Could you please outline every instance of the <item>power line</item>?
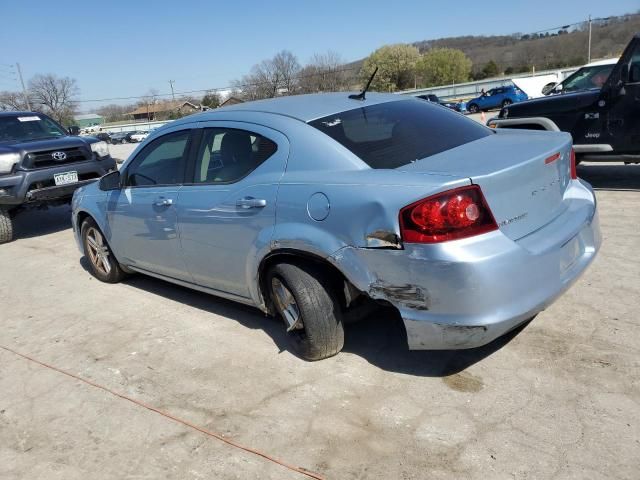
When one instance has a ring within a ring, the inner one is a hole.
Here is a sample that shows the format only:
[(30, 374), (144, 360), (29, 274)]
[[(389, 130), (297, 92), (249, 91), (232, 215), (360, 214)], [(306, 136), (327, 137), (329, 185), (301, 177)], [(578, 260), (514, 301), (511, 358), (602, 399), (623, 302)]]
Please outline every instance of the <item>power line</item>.
[(567, 24), (561, 26), (553, 27), (533, 32), (528, 33), (528, 35), (532, 35), (541, 33), (545, 33), (554, 30), (566, 30), (571, 27), (579, 25), (587, 24), (589, 21), (593, 22), (604, 21), (608, 20), (612, 17), (604, 17), (598, 18), (588, 19), (573, 23)]
[[(248, 87), (266, 85), (270, 85), (273, 83), (269, 81), (263, 81), (261, 82), (253, 82), (242, 84), (235, 84), (222, 87), (214, 87), (210, 88), (184, 91), (175, 91), (171, 93), (160, 93), (152, 95), (155, 97), (170, 97), (176, 95), (185, 95), (197, 93), (216, 92), (237, 88), (239, 89)], [(344, 67), (346, 68), (331, 69), (325, 70), (311, 74), (295, 76), (290, 79), (292, 80), (297, 80), (335, 73), (339, 73), (349, 71), (357, 70), (360, 68), (354, 67)], [(75, 100), (74, 103), (87, 103), (126, 100), (133, 100), (152, 96), (148, 94), (146, 95), (142, 95), (123, 97), (117, 97), (97, 99), (85, 99)]]

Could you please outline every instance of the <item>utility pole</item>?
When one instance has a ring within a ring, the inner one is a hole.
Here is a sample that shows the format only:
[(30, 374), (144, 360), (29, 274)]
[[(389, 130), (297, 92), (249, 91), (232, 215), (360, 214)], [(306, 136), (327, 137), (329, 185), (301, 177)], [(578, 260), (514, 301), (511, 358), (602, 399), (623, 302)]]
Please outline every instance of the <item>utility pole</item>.
[(173, 84), (175, 81), (173, 80), (169, 80), (170, 85), (172, 93), (172, 98), (175, 103), (175, 96), (174, 91)]
[(592, 30), (592, 20), (591, 15), (589, 15), (588, 24), (588, 62), (586, 63), (591, 63), (591, 50)]
[(22, 88), (24, 97), (28, 110), (31, 111), (31, 108), (29, 100), (28, 95), (24, 82), (21, 70), (20, 65), (19, 63), (16, 63), (16, 68), (18, 73)]

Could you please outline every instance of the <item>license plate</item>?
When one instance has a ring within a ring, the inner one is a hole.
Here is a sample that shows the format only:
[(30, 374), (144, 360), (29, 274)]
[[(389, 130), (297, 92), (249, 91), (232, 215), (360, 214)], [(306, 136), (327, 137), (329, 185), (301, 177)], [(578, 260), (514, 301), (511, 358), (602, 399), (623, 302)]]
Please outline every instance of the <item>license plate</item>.
[(54, 181), (56, 186), (71, 184), (78, 182), (78, 176), (77, 171), (71, 171), (69, 172), (60, 173), (54, 175)]

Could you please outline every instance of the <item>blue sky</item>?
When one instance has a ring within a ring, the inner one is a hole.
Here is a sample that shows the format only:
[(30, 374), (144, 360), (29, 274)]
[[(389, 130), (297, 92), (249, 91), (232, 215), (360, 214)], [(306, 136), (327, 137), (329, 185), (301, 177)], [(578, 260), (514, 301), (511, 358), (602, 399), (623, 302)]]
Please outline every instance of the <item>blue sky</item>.
[[(416, 0), (376, 1), (291, 1), (269, 2), (234, 0), (225, 2), (181, 0), (87, 2), (0, 0), (2, 23), (0, 30), (0, 66), (20, 62), (26, 79), (36, 73), (51, 73), (75, 78), (79, 83), (81, 100), (142, 95), (152, 87), (162, 93), (170, 92), (169, 79), (175, 80), (175, 90), (183, 91), (225, 86), (248, 71), (252, 65), (284, 49), (290, 49), (304, 64), (316, 52), (337, 51), (346, 62), (362, 58), (383, 44), (413, 41), (460, 35), (486, 35), (536, 31), (586, 19), (589, 14), (598, 17), (634, 12), (640, 9), (639, 0), (564, 0), (551, 2), (511, 1), (469, 1), (431, 2)], [(15, 81), (5, 67), (0, 67), (0, 90), (17, 88)], [(87, 111), (98, 104), (84, 103), (80, 109)]]

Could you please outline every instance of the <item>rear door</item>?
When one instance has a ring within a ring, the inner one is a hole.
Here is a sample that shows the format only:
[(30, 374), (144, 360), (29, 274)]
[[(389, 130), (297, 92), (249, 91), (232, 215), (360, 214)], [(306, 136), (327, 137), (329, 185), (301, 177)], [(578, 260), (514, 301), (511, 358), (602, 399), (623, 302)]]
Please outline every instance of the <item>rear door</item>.
[(249, 279), (254, 272), (247, 272), (248, 259), (256, 255), (259, 250), (269, 247), (276, 214), (276, 204), (279, 182), (285, 170), (289, 149), (289, 143), (283, 134), (265, 127), (246, 123), (213, 121), (202, 123), (201, 139), (188, 175), (188, 183), (181, 189), (178, 213), (182, 248), (188, 268), (196, 284), (246, 298), (250, 297), (248, 285)]
[(111, 192), (108, 204), (108, 219), (112, 232), (112, 239), (117, 251), (124, 252), (126, 263), (147, 271), (170, 277), (189, 281), (190, 277), (181, 255), (178, 236), (176, 211), (178, 195), (184, 179), (191, 134), (191, 129), (183, 129), (168, 133), (156, 139), (144, 147), (127, 166), (123, 173), (124, 187), (120, 190)]

